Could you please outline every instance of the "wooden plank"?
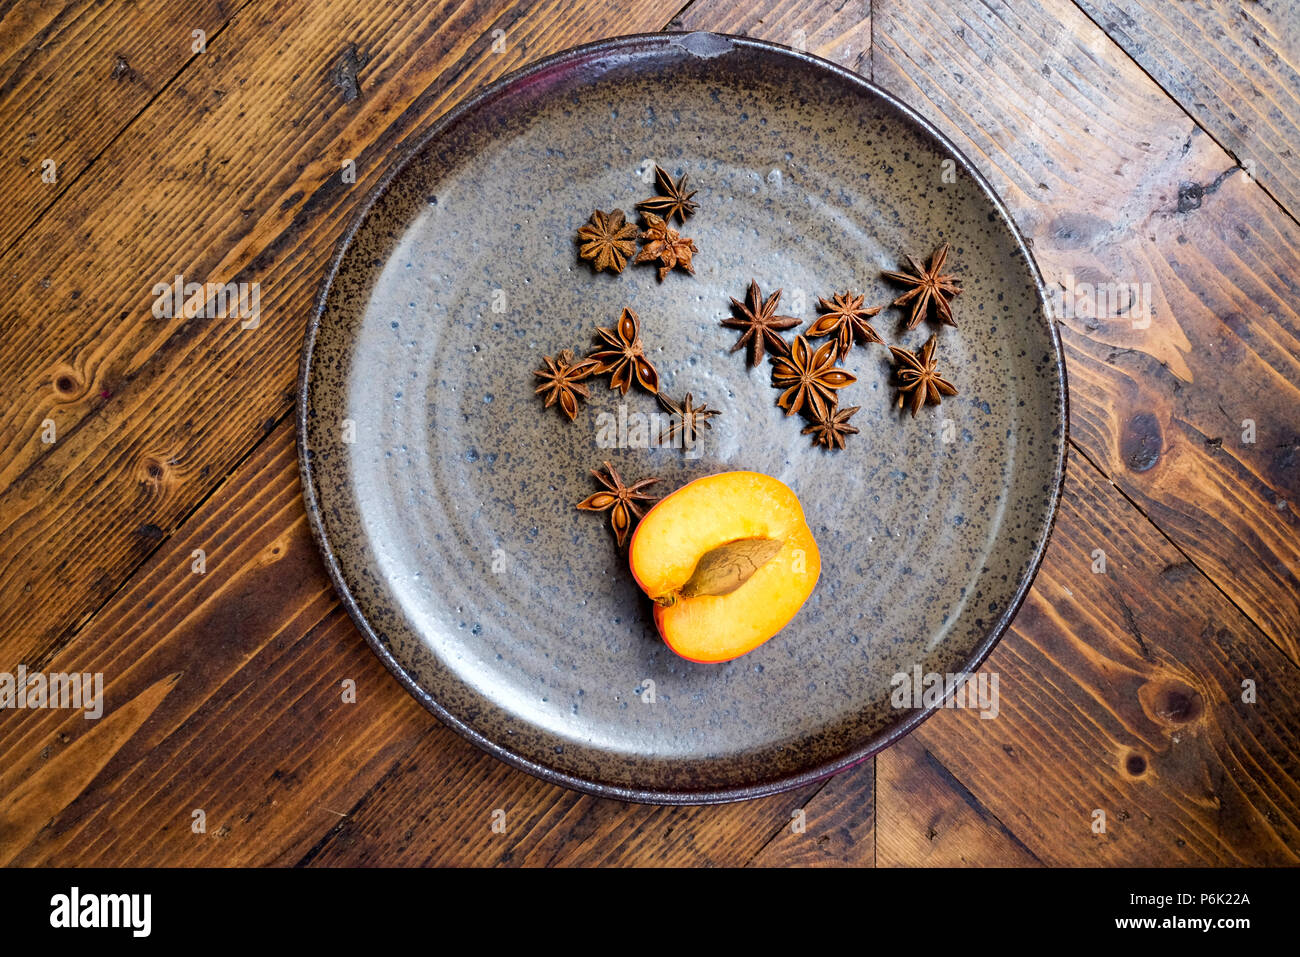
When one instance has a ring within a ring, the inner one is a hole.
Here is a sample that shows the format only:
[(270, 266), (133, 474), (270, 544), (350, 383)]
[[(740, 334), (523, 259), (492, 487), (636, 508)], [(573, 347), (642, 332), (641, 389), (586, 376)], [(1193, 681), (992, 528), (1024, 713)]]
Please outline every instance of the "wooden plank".
[[(1278, 651), (1148, 524), (1133, 521), (1133, 508), (1097, 470), (1080, 462), (1070, 469), (1064, 503), (1046, 561), (1014, 625), (983, 668), (1000, 676), (997, 717), (985, 720), (975, 710), (945, 709), (924, 723), (912, 736), (1010, 833), (1047, 866), (1293, 865), (1300, 861), (1300, 735), (1293, 719), (1300, 710), (1300, 669)], [(896, 835), (884, 829), (908, 797), (889, 791), (884, 770), (880, 789), (881, 857)], [(1003, 854), (982, 858), (977, 847), (965, 854), (974, 863), (1003, 863)], [(1105, 833), (1092, 832), (1098, 810), (1105, 812)], [(1243, 701), (1244, 681), (1252, 681), (1257, 700)], [(919, 862), (914, 854), (897, 849), (904, 863)], [(1106, 553), (1101, 567), (1095, 549)]]
[[(46, 670), (104, 674), (104, 717), (95, 721), (65, 710), (0, 711), (0, 794), (9, 794), (0, 829), (0, 860), (23, 865), (288, 865), (303, 857), (380, 776), (437, 723), (394, 681), (340, 609), (305, 523), (291, 425), (286, 421), (184, 527), (151, 556), (140, 571), (74, 642), (53, 658)], [(343, 702), (343, 680), (355, 682), (355, 703)], [(194, 549), (204, 550), (205, 571), (196, 574)], [(203, 810), (205, 830), (196, 833), (194, 811)]]
[(830, 779), (809, 797), (751, 862), (751, 866), (772, 867), (846, 866), (869, 867), (876, 865), (877, 820), (875, 803), (878, 759), (873, 758)]
[[(1064, 247), (1053, 261), (1058, 275), (1070, 275), (1069, 269), (1078, 269), (1079, 281), (1096, 281), (1097, 264), (1116, 237), (1107, 234), (1097, 236), (1086, 247), (1091, 255), (1086, 260), (1078, 253), (1080, 228), (1071, 225), (1072, 206), (1080, 205), (1100, 222), (1103, 215), (1111, 215), (1110, 221), (1125, 222), (1112, 214), (1125, 212), (1123, 204), (1132, 204), (1131, 196), (1102, 193), (1103, 200), (1114, 204), (1112, 209), (1093, 200), (1093, 191), (1101, 184), (1113, 192), (1108, 182), (1097, 183), (1090, 166), (1076, 162), (1061, 164), (1056, 157), (1073, 155), (1079, 150), (1070, 140), (1093, 137), (1101, 142), (1084, 150), (1085, 155), (1103, 155), (1100, 169), (1127, 169), (1144, 158), (1150, 168), (1135, 186), (1139, 196), (1180, 161), (1188, 124), (1174, 125), (1177, 134), (1160, 137), (1162, 125), (1175, 118), (1172, 104), (1148, 83), (1144, 87), (1136, 70), (1094, 33), (1069, 51), (1072, 30), (1084, 28), (1087, 22), (1076, 15), (1068, 29), (1057, 27), (1050, 37), (1053, 50), (1066, 48), (1067, 54), (1056, 61), (1053, 84), (1044, 84), (1041, 72), (1030, 72), (1027, 64), (1042, 63), (1026, 53), (1023, 59), (999, 54), (996, 48), (1004, 33), (1024, 29), (1022, 24), (1000, 20), (1008, 15), (1004, 4), (993, 5), (994, 13), (982, 13), (976, 4), (949, 5), (936, 16), (901, 4), (877, 3), (876, 24), (877, 44), (888, 43), (887, 52), (894, 57), (889, 75), (876, 68), (876, 76), (932, 117), (941, 108), (962, 120), (961, 130), (952, 122), (946, 123), (946, 131), (977, 157), (1015, 209), (1021, 222), (1031, 234), (1042, 263), (1044, 247), (1051, 251), (1053, 244)], [(970, 859), (983, 863), (1010, 863), (1031, 854), (999, 827), (968, 807), (965, 816), (951, 801), (964, 785), (949, 787), (937, 804), (921, 803), (893, 792), (888, 782), (897, 781), (896, 766), (906, 752), (887, 752), (878, 759), (880, 782), (880, 863), (919, 863), (937, 854), (940, 860)], [(1262, 562), (1272, 567), (1275, 578), (1253, 590), (1251, 584), (1237, 582), (1237, 591), (1251, 591), (1255, 609), (1270, 608), (1270, 603), (1294, 594), (1278, 588), (1278, 578), (1284, 583), (1289, 579), (1284, 568), (1279, 575), (1276, 554), (1290, 555), (1296, 546), (1288, 533), (1275, 534), (1273, 501), (1269, 499), (1267, 512), (1255, 505), (1251, 514), (1234, 516), (1243, 532), (1261, 518), (1265, 541), (1252, 547), (1251, 564)], [(1098, 419), (1097, 409), (1115, 389), (1114, 372), (1083, 381), (1073, 349), (1070, 366), (1076, 434), (1080, 410)], [(1078, 129), (1078, 117), (1090, 117), (1098, 101), (1106, 102), (1104, 108), (1095, 110), (1104, 118), (1116, 115), (1118, 121), (1129, 125), (1134, 117), (1154, 116), (1143, 124), (1140, 137), (1127, 130), (1117, 145), (1145, 142), (1159, 162), (1153, 164), (1141, 149), (1132, 150), (1119, 161), (1115, 156), (1115, 131), (1103, 128)], [(925, 846), (909, 839), (918, 833), (915, 822), (906, 820), (909, 814), (936, 813), (946, 809), (956, 823), (957, 837), (934, 849), (927, 835), (931, 829), (927, 821)], [(1270, 263), (1255, 264), (1242, 271), (1244, 289), (1272, 305), (1277, 299), (1261, 287), (1254, 274), (1287, 276), (1277, 268), (1286, 256), (1285, 250)], [(1220, 477), (1219, 493), (1224, 499), (1239, 494), (1233, 486), (1243, 486), (1248, 490), (1259, 482), (1249, 467), (1233, 466), (1230, 476)], [(1252, 194), (1247, 209), (1253, 217), (1266, 219), (1271, 226), (1285, 230), (1288, 226), (1261, 196)], [(1294, 396), (1286, 396), (1281, 403), (1275, 399), (1262, 405), (1275, 431), (1285, 427)], [(1219, 580), (1230, 574), (1235, 553), (1244, 549), (1239, 542), (1221, 542), (1215, 554), (1221, 558), (1213, 572)], [(1273, 344), (1274, 330), (1265, 330), (1254, 338), (1269, 360), (1287, 369), (1287, 352)], [(1183, 529), (1192, 528), (1191, 537), (1220, 532), (1197, 511), (1183, 506)], [(1196, 384), (1214, 385), (1214, 373), (1226, 358), (1217, 349), (1198, 364)], [(1100, 47), (1107, 72), (1122, 75), (1124, 81), (1094, 92), (1088, 84), (1102, 82), (1092, 57)], [(837, 794), (830, 788), (812, 800), (807, 812), (833, 814), (838, 808)], [(1068, 119), (1049, 114), (1052, 125), (1045, 136), (1038, 110), (1048, 102), (1067, 112)], [(1225, 398), (1214, 389), (1201, 388), (1210, 394), (1184, 406), (1203, 414), (1206, 403), (1220, 404)], [(1274, 632), (1285, 635), (1295, 609), (1285, 607), (1273, 617)], [(1091, 335), (1113, 336), (1113, 329), (1101, 330), (1091, 316), (1074, 324)], [(1169, 508), (1179, 508), (1185, 489), (1157, 490)], [(1199, 463), (1183, 461), (1184, 483), (1193, 486), (1203, 467)], [(1163, 288), (1184, 282), (1182, 275), (1167, 280), (1160, 289), (1165, 301), (1180, 304), (1190, 297), (1186, 291), (1177, 300)], [(1180, 335), (1177, 326), (1167, 332), (1157, 345), (1169, 350), (1180, 360), (1183, 354), (1170, 346)], [(998, 119), (989, 120), (990, 114), (1003, 107), (1010, 116), (1009, 122), (1017, 125), (1010, 131), (998, 128)], [(1116, 507), (1115, 520), (1130, 524), (1142, 522), (1134, 510)], [(1113, 424), (1097, 435), (1091, 446), (1105, 449), (1117, 428)], [(1180, 567), (1182, 576), (1196, 578), (1197, 574), (1179, 554), (1167, 563)], [(1246, 853), (1268, 855), (1277, 852), (1267, 839), (1252, 846)], [(1238, 243), (1219, 257), (1229, 264), (1236, 262), (1245, 244)], [(1120, 396), (1139, 394), (1142, 384), (1125, 381)], [(1193, 293), (1211, 290), (1215, 269), (1206, 269), (1206, 282)], [(1203, 319), (1196, 331), (1203, 336), (1216, 334), (1211, 324)], [(1008, 775), (1008, 790), (1026, 784), (1022, 776)], [(923, 731), (952, 718), (945, 712), (924, 726)], [(1196, 155), (1202, 169), (1213, 169), (1214, 158)], [(1119, 630), (1126, 626), (1128, 619), (1113, 615), (1110, 626)], [(1073, 74), (1084, 71), (1083, 93), (1067, 91), (1081, 83)], [(1114, 363), (1114, 348), (1103, 337), (1104, 353)], [(1006, 159), (1002, 149), (1008, 142), (1019, 149)], [(1273, 469), (1273, 478), (1289, 478), (1285, 470)], [(1109, 464), (1124, 454), (1119, 450), (1104, 459)], [(1090, 551), (1083, 552), (1085, 571), (1091, 566)], [(1051, 13), (1058, 17), (1069, 12), (1054, 6)], [(1026, 174), (1024, 169), (1031, 159), (1038, 165)], [(1068, 120), (1076, 121), (1070, 137), (1063, 134), (1070, 126)], [(1233, 616), (1232, 609), (1220, 609), (1217, 614)], [(1034, 21), (1032, 25), (1045, 30), (1046, 22)], [(1058, 181), (1065, 175), (1073, 178), (1062, 186)], [(938, 766), (929, 769), (932, 776), (940, 776)], [(1212, 589), (1202, 581), (1201, 588), (1212, 595)], [(1244, 453), (1235, 447), (1231, 453), (1234, 458)], [(1186, 382), (1173, 392), (1188, 391)], [(1185, 245), (1175, 238), (1166, 245)], [(1066, 70), (1068, 63), (1077, 64), (1076, 70)], [(1251, 812), (1243, 809), (1243, 816), (1250, 819)], [(961, 69), (952, 65), (954, 60), (961, 62)], [(1216, 231), (1201, 227), (1213, 237)], [(1242, 299), (1240, 292), (1233, 290), (1236, 299)], [(1041, 148), (1040, 143), (1050, 144), (1050, 149)], [(1165, 199), (1150, 197), (1157, 204)], [(1284, 669), (1278, 675), (1286, 681)], [(1078, 103), (1069, 103), (1071, 94)], [(1294, 652), (1285, 639), (1281, 642)], [(1072, 580), (1079, 580), (1077, 569)], [(1082, 403), (1078, 396), (1087, 393)]]
[(871, 68), (871, 0), (849, 0), (839, 3), (780, 0), (755, 4), (737, 3), (732, 0), (696, 0), (687, 7), (673, 27), (688, 31), (701, 30), (744, 35), (779, 43), (812, 53), (869, 77)]
[(741, 866), (791, 820), (791, 813), (817, 785), (767, 798), (721, 806), (655, 807), (599, 799), (552, 785), (513, 769), (443, 728), (423, 739), (305, 862), (314, 866)]
[[(0, 251), (8, 248), (67, 188), (165, 85), (195, 57), (193, 31), (201, 30), (206, 38), (217, 34), (238, 5), (220, 0), (196, 0), (184, 4), (159, 0), (137, 3), (18, 3), (0, 14), (0, 142), (6, 143), (6, 163), (0, 165), (0, 194), (6, 197), (6, 215), (0, 222)], [(224, 94), (218, 88), (208, 92), (213, 97)]]
[[(104, 673), (106, 707), (102, 725), (63, 710), (0, 711), (0, 794), (11, 794), (0, 830), (0, 861), (22, 865), (209, 866), (315, 863), (452, 864), (744, 864), (791, 819), (791, 812), (817, 787), (723, 808), (655, 808), (599, 800), (540, 781), (499, 762), (437, 723), (387, 672), (339, 607), (305, 523), (290, 422), (283, 423), (183, 527), (151, 555), (140, 572), (45, 670)], [(342, 703), (341, 681), (356, 681), (356, 703)], [(195, 547), (206, 550), (207, 571), (192, 572)], [(506, 831), (491, 831), (493, 809), (506, 811)], [(193, 832), (194, 810), (204, 811), (205, 832)]]
[[(1293, 265), (1300, 257), (1300, 228), (1254, 183), (1235, 173), (1233, 160), (1193, 126), (1170, 99), (1068, 0), (1013, 5), (1000, 0), (941, 0), (923, 7), (897, 0), (877, 0), (873, 11), (875, 79), (935, 121), (989, 177), (1030, 239), (1048, 284), (1062, 290), (1062, 333), (1068, 353), (1072, 440), (1294, 661), (1300, 661), (1300, 479), (1300, 322)], [(1152, 311), (1150, 325), (1122, 299), (1113, 311), (1106, 301), (1097, 317), (1085, 283), (1127, 294), (1133, 282)]]
[[(0, 315), (11, 332), (0, 343), (0, 372), (14, 390), (0, 417), (0, 618), (21, 623), (0, 638), (0, 660), (48, 661), (73, 632), (184, 517), (291, 403), (303, 330), (331, 250), (358, 202), (386, 169), (394, 149), (469, 92), (529, 60), (605, 33), (659, 28), (670, 19), (673, 3), (622, 5), (606, 0), (587, 3), (417, 3), (358, 11), (349, 4), (299, 1), (245, 9), (180, 80), (164, 91), (83, 177), (73, 201), (57, 204), (0, 263)], [(245, 330), (238, 319), (154, 319), (152, 285), (178, 274), (201, 281), (260, 283), (262, 322)], [(349, 100), (351, 84), (337, 85), (339, 63), (355, 43), (360, 53), (359, 97)], [(176, 116), (203, 116), (203, 137), (177, 138)], [(340, 181), (343, 159), (356, 162), (356, 184)], [(40, 440), (46, 418), (58, 429), (53, 445)], [(214, 102), (214, 86), (228, 91)]]
[(1080, 7), (1149, 74), (1253, 176), (1288, 209), (1293, 218), (1300, 215), (1300, 10), (1293, 0), (1255, 0), (1237, 3), (1171, 3), (1166, 0), (1076, 0)]
[(1041, 862), (937, 760), (913, 734), (877, 757), (878, 818), (878, 867), (1040, 866)]
[(101, 723), (95, 724), (57, 755), (47, 760), (26, 777), (16, 780), (0, 804), (0, 863), (7, 863), (89, 785), (116, 753), (154, 712), (180, 676), (173, 674), (162, 678), (140, 695), (118, 708)]

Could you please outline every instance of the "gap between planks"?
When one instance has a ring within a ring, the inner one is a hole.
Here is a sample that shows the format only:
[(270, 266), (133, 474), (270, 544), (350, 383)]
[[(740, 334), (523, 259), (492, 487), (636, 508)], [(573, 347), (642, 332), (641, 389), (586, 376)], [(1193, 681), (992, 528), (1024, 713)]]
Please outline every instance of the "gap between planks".
[[(103, 155), (117, 142), (154, 103), (161, 95), (172, 87), (180, 76), (196, 62), (201, 54), (193, 53), (170, 78), (165, 81), (140, 107), (63, 186), (38, 214), (0, 252), (0, 258), (7, 256), (14, 248), (20, 245), (27, 236), (100, 160)], [(256, 0), (243, 0), (239, 7), (234, 10), (211, 36), (205, 38), (205, 43), (211, 42), (222, 34), (241, 12), (251, 5)]]
[(1292, 667), (1300, 670), (1300, 662), (1293, 659), (1286, 650), (1245, 611), (1174, 539), (1170, 537), (1140, 504), (1131, 496), (1080, 446), (1071, 438), (1069, 442), (1070, 447), (1119, 493), (1121, 497), (1141, 515), (1182, 558), (1198, 572), (1242, 617), (1267, 643), (1273, 646)]
[[(1101, 23), (1084, 8), (1078, 0), (1070, 0), (1080, 13), (1102, 33), (1110, 44), (1137, 67), (1158, 90), (1162, 93), (1212, 142), (1236, 163), (1234, 170), (1244, 169), (1241, 164), (1240, 158), (1205, 125), (1154, 75), (1121, 44), (1114, 39)], [(1300, 220), (1257, 176), (1250, 179), (1277, 207), (1287, 217), (1299, 227)]]

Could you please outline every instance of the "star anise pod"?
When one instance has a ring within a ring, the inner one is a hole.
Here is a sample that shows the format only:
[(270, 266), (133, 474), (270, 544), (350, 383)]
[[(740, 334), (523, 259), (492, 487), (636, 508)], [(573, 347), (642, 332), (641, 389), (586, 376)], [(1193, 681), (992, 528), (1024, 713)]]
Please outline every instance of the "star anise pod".
[(676, 266), (683, 268), (687, 273), (693, 274), (692, 255), (699, 250), (693, 240), (679, 236), (678, 232), (668, 227), (665, 220), (652, 213), (647, 212), (642, 214), (646, 224), (645, 230), (638, 237), (643, 243), (641, 251), (635, 259), (636, 263), (659, 261), (658, 279), (663, 280), (670, 270)]
[(757, 366), (763, 359), (765, 346), (776, 354), (787, 354), (789, 347), (780, 332), (799, 326), (803, 321), (793, 317), (775, 315), (782, 292), (780, 288), (765, 300), (756, 281), (751, 279), (748, 295), (748, 304), (741, 303), (733, 297), (730, 301), (738, 316), (721, 320), (722, 326), (745, 331), (732, 348), (732, 352), (739, 350), (748, 342), (751, 348), (750, 367)]
[(850, 434), (858, 434), (859, 430), (847, 423), (849, 419), (861, 407), (851, 407), (844, 409), (834, 407), (827, 409), (825, 415), (803, 429), (801, 434), (813, 434), (813, 445), (821, 445), (829, 449), (844, 449), (844, 436)]
[(592, 374), (600, 375), (611, 374), (610, 389), (620, 389), (622, 395), (627, 395), (634, 376), (643, 388), (652, 393), (659, 393), (659, 379), (657, 371), (646, 357), (640, 337), (639, 318), (631, 308), (624, 307), (615, 330), (597, 328), (597, 335), (608, 348), (590, 353), (586, 358), (599, 364)]
[(543, 356), (545, 368), (535, 371), (534, 375), (545, 381), (534, 392), (547, 394), (544, 408), (548, 408), (558, 402), (561, 409), (571, 421), (575, 419), (578, 411), (578, 396), (589, 398), (588, 388), (581, 381), (594, 374), (599, 365), (596, 361), (586, 358), (575, 361), (572, 351), (565, 349), (555, 358)]
[(712, 430), (708, 419), (721, 413), (717, 410), (713, 410), (704, 405), (694, 405), (692, 393), (687, 393), (681, 404), (672, 402), (661, 392), (658, 397), (663, 407), (671, 413), (675, 420), (667, 432), (663, 434), (662, 442), (669, 443), (680, 430), (683, 435), (683, 443), (688, 449), (697, 442), (699, 426)]
[(808, 338), (837, 335), (840, 355), (845, 356), (853, 346), (855, 339), (865, 344), (883, 342), (868, 320), (881, 312), (884, 306), (863, 308), (864, 295), (855, 296), (847, 292), (835, 295), (831, 300), (819, 298), (818, 308), (824, 313), (812, 324), (807, 333)]
[(618, 274), (622, 271), (628, 258), (636, 252), (636, 225), (625, 222), (625, 212), (619, 208), (607, 213), (597, 210), (593, 212), (587, 224), (578, 229), (577, 236), (583, 241), (579, 249), (580, 258), (592, 261), (597, 272), (608, 268)]
[(656, 164), (655, 169), (657, 190), (661, 194), (636, 204), (637, 209), (660, 215), (669, 223), (675, 215), (684, 225), (686, 215), (694, 214), (699, 205), (691, 200), (696, 190), (687, 191), (686, 186), (688, 177), (684, 173), (675, 184), (667, 172)]
[(943, 324), (956, 326), (949, 300), (962, 292), (953, 275), (944, 275), (942, 272), (950, 246), (945, 242), (933, 252), (928, 269), (924, 268), (910, 255), (906, 257), (911, 268), (911, 273), (886, 271), (885, 278), (914, 287), (893, 301), (892, 305), (902, 306), (912, 302), (912, 312), (905, 329), (911, 329), (927, 316), (929, 305), (933, 304), (935, 313)]
[(830, 339), (814, 352), (804, 335), (796, 335), (788, 355), (773, 358), (772, 385), (786, 389), (778, 399), (778, 405), (786, 410), (787, 415), (806, 410), (816, 420), (824, 419), (830, 409), (838, 405), (835, 391), (855, 382), (857, 377), (847, 371), (835, 366), (838, 343)]
[(618, 545), (623, 546), (632, 527), (634, 518), (639, 519), (643, 514), (639, 502), (656, 501), (654, 496), (644, 494), (641, 490), (661, 480), (655, 477), (641, 480), (629, 486), (624, 483), (616, 469), (608, 462), (604, 462), (605, 475), (598, 470), (592, 470), (592, 475), (605, 486), (606, 490), (596, 492), (576, 505), (577, 509), (591, 511), (611, 511), (610, 520)]
[(942, 396), (953, 396), (958, 394), (954, 385), (938, 375), (936, 369), (937, 361), (934, 357), (937, 341), (936, 336), (932, 335), (922, 348), (919, 354), (901, 348), (889, 347), (897, 364), (895, 372), (898, 380), (898, 407), (902, 409), (910, 393), (911, 399), (911, 413), (913, 418), (925, 403), (939, 404)]

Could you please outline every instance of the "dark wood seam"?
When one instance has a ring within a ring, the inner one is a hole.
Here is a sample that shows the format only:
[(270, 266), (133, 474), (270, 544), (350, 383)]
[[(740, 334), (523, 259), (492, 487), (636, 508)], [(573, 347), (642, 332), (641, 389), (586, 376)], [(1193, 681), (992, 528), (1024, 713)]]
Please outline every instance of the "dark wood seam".
[(1002, 833), (1040, 865), (1045, 864), (1019, 837), (1006, 826), (1002, 820), (985, 806), (946, 766), (927, 749), (923, 749), (923, 756), (928, 766), (935, 770), (969, 807), (983, 820), (996, 824)]
[(696, 0), (688, 0), (669, 20), (661, 30), (660, 32), (672, 30), (675, 28), (680, 29), (681, 25), (680, 22), (688, 10), (695, 4)]
[(219, 491), (226, 486), (235, 474), (292, 413), (292, 405), (276, 418), (274, 426), (264, 432), (263, 436), (252, 444), (219, 478), (208, 493), (201, 498), (181, 516), (172, 529), (157, 540), (153, 547), (138, 560), (125, 574), (118, 584), (95, 608), (67, 630), (35, 659), (34, 669), (44, 669), (54, 657), (72, 645), (81, 633), (134, 579), (141, 570), (164, 545), (193, 517), (195, 513)]
[(377, 790), (387, 782), (406, 758), (432, 734), (445, 727), (430, 714), (430, 721), (427, 728), (400, 754), (396, 756), (391, 764), (353, 804), (343, 818), (329, 827), (316, 843), (292, 866), (297, 869), (309, 866), (342, 831)]
[[(754, 863), (761, 854), (790, 824), (790, 819), (786, 818), (753, 853), (745, 862), (744, 867), (754, 866)], [(799, 805), (799, 809), (807, 809), (833, 778), (828, 778), (817, 786), (816, 790)], [(873, 833), (875, 823), (873, 818)]]
[[(1237, 163), (1237, 168), (1241, 169), (1240, 158), (1222, 142), (1169, 90), (1149, 71), (1082, 6), (1080, 0), (1071, 0), (1081, 13), (1103, 33), (1111, 43), (1142, 71), (1144, 75), (1182, 111), (1186, 117), (1213, 142)], [(1259, 177), (1252, 177), (1253, 181), (1278, 208), (1285, 215), (1300, 227), (1300, 219), (1276, 196), (1268, 188)]]
[[(139, 109), (86, 163), (36, 214), (23, 230), (0, 252), (0, 258), (6, 257), (45, 217), (55, 205), (62, 198), (98, 163), (100, 159), (135, 123), (153, 104), (161, 94), (170, 89), (177, 79), (183, 73), (204, 54), (193, 54), (181, 66)], [(226, 20), (205, 42), (205, 47), (222, 34), (242, 11), (256, 0), (244, 0), (243, 4), (230, 15)]]
[(1129, 503), (1161, 536), (1190, 565), (1228, 602), (1263, 639), (1271, 645), (1295, 668), (1300, 669), (1300, 664), (1257, 622), (1171, 537), (1162, 528), (1123, 487), (1113, 480), (1088, 453), (1071, 438), (1070, 443), (1073, 450), (1085, 461)]

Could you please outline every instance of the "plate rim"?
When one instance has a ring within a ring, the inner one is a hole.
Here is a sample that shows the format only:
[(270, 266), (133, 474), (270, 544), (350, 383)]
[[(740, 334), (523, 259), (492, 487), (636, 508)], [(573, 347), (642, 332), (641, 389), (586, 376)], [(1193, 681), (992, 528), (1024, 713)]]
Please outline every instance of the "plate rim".
[(448, 129), (487, 102), (537, 74), (596, 55), (677, 46), (692, 52), (682, 40), (697, 37), (706, 43), (725, 40), (728, 54), (737, 49), (787, 56), (831, 75), (882, 101), (944, 148), (989, 199), (1030, 270), (1048, 333), (1059, 396), (1060, 449), (1056, 459), (1046, 524), (1011, 601), (963, 664), (962, 672), (973, 673), (980, 667), (1006, 633), (1032, 587), (1043, 562), (1059, 514), (1069, 459), (1069, 389), (1062, 342), (1042, 274), (1028, 243), (998, 193), (964, 153), (929, 120), (866, 77), (819, 56), (772, 41), (709, 31), (679, 31), (620, 35), (570, 47), (513, 70), (460, 100), (406, 145), (362, 201), (337, 242), (310, 314), (300, 355), (295, 414), (295, 442), (304, 506), (311, 531), (339, 600), (369, 646), (409, 694), (447, 726), (499, 760), (549, 782), (604, 798), (651, 805), (692, 805), (719, 804), (765, 797), (813, 784), (861, 764), (908, 735), (953, 697), (955, 688), (946, 691), (940, 702), (913, 712), (846, 753), (799, 772), (761, 780), (752, 784), (706, 789), (641, 788), (592, 780), (535, 762), (475, 730), (437, 702), (381, 642), (353, 596), (325, 532), (307, 443), (308, 387), (316, 341), (328, 298), (346, 253), (377, 202), (412, 161)]

